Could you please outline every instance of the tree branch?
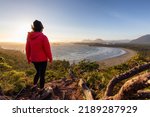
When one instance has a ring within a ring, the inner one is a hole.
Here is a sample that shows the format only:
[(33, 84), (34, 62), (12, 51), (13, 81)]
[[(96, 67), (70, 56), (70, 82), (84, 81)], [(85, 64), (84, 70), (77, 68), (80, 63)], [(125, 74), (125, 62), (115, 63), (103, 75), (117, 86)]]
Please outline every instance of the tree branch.
[(109, 96), (103, 99), (110, 99), (117, 100), (134, 99), (136, 94), (138, 96), (140, 94), (139, 98), (140, 96), (141, 98), (143, 94), (144, 98), (147, 94), (148, 95), (150, 96), (150, 92), (148, 93), (149, 92), (145, 93), (147, 92), (143, 93), (145, 92), (139, 92), (137, 91), (145, 88), (148, 86), (150, 86), (150, 73), (145, 73), (145, 74), (137, 76), (127, 81), (121, 88), (117, 94), (113, 96)]
[(113, 94), (112, 93), (115, 85), (123, 80), (124, 80), (137, 74), (141, 72), (150, 68), (150, 61), (149, 63), (139, 66), (136, 67), (128, 71), (129, 72), (123, 73), (123, 74), (113, 78), (109, 83), (106, 89), (105, 93), (105, 97), (112, 96)]

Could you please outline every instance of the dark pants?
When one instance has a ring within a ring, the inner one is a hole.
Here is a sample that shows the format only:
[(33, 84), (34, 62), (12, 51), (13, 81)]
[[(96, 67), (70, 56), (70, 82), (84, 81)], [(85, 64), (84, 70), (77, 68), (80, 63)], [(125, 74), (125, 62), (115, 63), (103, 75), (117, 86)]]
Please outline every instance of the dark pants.
[(35, 86), (38, 82), (38, 81), (40, 77), (40, 87), (41, 89), (44, 88), (45, 80), (45, 73), (47, 65), (47, 61), (45, 62), (31, 62), (33, 63), (36, 70), (36, 74), (34, 78), (34, 84)]

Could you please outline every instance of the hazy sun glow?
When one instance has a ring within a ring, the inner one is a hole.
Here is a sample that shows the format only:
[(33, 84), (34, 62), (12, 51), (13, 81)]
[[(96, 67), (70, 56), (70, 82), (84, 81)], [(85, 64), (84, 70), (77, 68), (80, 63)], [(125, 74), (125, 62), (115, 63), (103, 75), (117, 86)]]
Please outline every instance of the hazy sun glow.
[(145, 34), (149, 34), (150, 28), (150, 15), (149, 13), (150, 9), (149, 5), (150, 1), (138, 0), (96, 0), (40, 0), (36, 0), (25, 1), (17, 0), (13, 1), (9, 0), (2, 0), (0, 4), (0, 12), (1, 16), (0, 21), (0, 42), (26, 42), (27, 32), (31, 31), (31, 25), (33, 21), (37, 19), (41, 21), (44, 25), (44, 29), (43, 33), (48, 36), (49, 40), (52, 42), (69, 42), (80, 41), (84, 39), (96, 39), (100, 38), (106, 40), (134, 39), (140, 36)]
[(31, 25), (29, 22), (25, 22), (21, 24), (16, 28), (19, 28), (15, 30), (18, 31), (16, 33), (17, 37), (16, 38), (18, 37), (18, 40), (20, 40), (20, 42), (26, 42), (27, 33), (31, 31), (31, 27), (30, 29)]

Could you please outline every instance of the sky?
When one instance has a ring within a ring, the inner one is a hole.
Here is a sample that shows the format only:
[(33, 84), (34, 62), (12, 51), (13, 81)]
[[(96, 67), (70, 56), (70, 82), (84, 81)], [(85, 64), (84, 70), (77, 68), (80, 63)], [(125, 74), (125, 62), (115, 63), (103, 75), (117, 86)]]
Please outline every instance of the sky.
[(43, 23), (44, 27), (43, 33), (48, 37), (51, 42), (71, 42), (80, 41), (86, 39), (93, 39), (114, 40), (135, 39), (141, 36), (146, 34), (150, 34), (150, 9), (149, 4), (150, 6), (150, 0), (0, 0), (0, 42), (26, 42), (26, 37), (28, 32), (32, 31), (31, 28), (32, 22), (35, 20), (39, 20)]

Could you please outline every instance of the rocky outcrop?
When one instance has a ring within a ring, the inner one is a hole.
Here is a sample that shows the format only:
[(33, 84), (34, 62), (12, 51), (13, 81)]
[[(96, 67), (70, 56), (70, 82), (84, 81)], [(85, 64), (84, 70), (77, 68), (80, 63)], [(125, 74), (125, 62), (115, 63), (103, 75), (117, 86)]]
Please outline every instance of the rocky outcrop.
[(93, 99), (92, 94), (90, 90), (82, 80), (76, 79), (77, 80), (64, 78), (63, 79), (57, 80), (50, 82), (45, 85), (45, 89), (41, 94), (38, 89), (37, 89), (33, 91), (32, 92), (31, 88), (26, 88), (21, 91), (15, 98), (15, 99), (22, 100), (29, 100), (27, 99), (36, 100), (45, 100), (43, 99), (50, 100), (83, 100), (88, 99), (92, 100)]

